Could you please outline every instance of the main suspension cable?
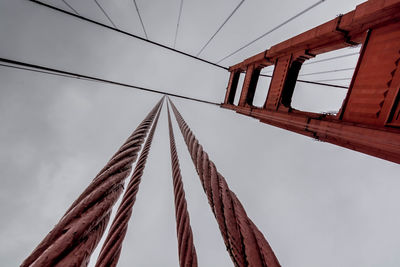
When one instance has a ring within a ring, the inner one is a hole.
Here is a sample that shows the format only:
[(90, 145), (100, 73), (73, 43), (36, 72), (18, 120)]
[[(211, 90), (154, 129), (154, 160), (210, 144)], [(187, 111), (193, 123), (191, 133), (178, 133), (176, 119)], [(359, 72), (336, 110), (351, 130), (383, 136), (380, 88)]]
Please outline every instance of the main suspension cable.
[(125, 31), (117, 28), (114, 28), (110, 26), (94, 20), (78, 15), (73, 13), (36, 0), (27, 0), (34, 3), (51, 9), (80, 19), (84, 21), (92, 23), (97, 25), (117, 32), (134, 38), (151, 44), (165, 49), (191, 58), (225, 70), (228, 70), (228, 68), (223, 66), (204, 59), (173, 48), (154, 41), (148, 40), (147, 39), (131, 33)]
[(170, 93), (163, 91), (143, 87), (105, 79), (86, 75), (70, 72), (33, 64), (18, 61), (2, 58), (0, 58), (0, 62), (17, 65), (19, 67), (2, 64), (0, 66), (29, 71), (38, 72), (46, 74), (65, 77), (70, 78), (81, 79), (116, 85), (131, 88), (149, 92), (165, 95), (173, 96), (184, 99), (198, 102), (208, 104), (215, 105), (219, 106), (221, 104), (214, 102), (208, 101), (190, 97), (182, 95)]

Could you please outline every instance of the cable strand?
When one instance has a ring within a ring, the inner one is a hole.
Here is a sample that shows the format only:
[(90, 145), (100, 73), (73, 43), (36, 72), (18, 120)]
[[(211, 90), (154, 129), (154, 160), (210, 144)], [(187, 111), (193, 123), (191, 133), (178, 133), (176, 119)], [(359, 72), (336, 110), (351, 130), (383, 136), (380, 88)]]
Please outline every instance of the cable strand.
[(171, 162), (173, 183), (175, 204), (176, 227), (177, 233), (179, 257), (180, 267), (197, 267), (197, 256), (195, 248), (193, 241), (193, 235), (192, 230), (190, 224), (190, 219), (188, 211), (187, 206), (180, 168), (179, 159), (177, 154), (175, 141), (169, 107), (169, 105), (167, 106), (168, 116), (168, 123), (170, 143)]
[(53, 229), (24, 261), (20, 267), (63, 266), (81, 266), (89, 261), (90, 256), (104, 232), (112, 207), (122, 193), (123, 189), (123, 183), (129, 174), (148, 131), (161, 104), (160, 100), (136, 129), (82, 193), (72, 204), (64, 215)]
[(100, 267), (117, 266), (124, 239), (128, 228), (128, 224), (131, 217), (137, 194), (147, 159), (151, 146), (153, 138), (157, 125), (164, 98), (163, 96), (161, 104), (158, 108), (157, 113), (150, 131), (134, 170), (116, 214), (114, 218), (102, 247), (95, 266)]

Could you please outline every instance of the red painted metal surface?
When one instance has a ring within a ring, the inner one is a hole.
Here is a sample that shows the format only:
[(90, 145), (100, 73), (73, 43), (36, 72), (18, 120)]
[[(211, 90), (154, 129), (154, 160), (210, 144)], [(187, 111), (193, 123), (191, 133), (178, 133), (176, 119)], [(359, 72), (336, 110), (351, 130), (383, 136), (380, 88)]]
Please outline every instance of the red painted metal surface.
[(106, 238), (96, 263), (95, 267), (104, 267), (117, 266), (117, 265), (122, 248), (123, 241), (125, 237), (128, 228), (128, 224), (132, 214), (133, 206), (136, 200), (136, 195), (138, 191), (141, 180), (155, 131), (162, 107), (160, 107), (157, 114), (152, 127), (143, 148), (128, 185), (114, 219), (109, 230)]
[(130, 173), (132, 164), (136, 161), (138, 153), (157, 112), (160, 108), (161, 104), (161, 99), (147, 116), (86, 189), (72, 205), (54, 228), (35, 249), (21, 265), (22, 267), (35, 266), (41, 267), (48, 266), (87, 266), (90, 256), (97, 245), (102, 235), (109, 220), (111, 210), (123, 190), (123, 183), (125, 179)]
[(278, 267), (280, 265), (272, 249), (263, 235), (247, 215), (242, 205), (237, 197), (229, 188), (225, 179), (217, 170), (213, 162), (208, 158), (208, 154), (205, 152), (177, 109), (171, 101), (170, 101), (174, 114), (179, 126), (206, 194), (213, 213), (214, 213), (227, 249), (235, 266), (257, 266)]
[(168, 108), (168, 122), (169, 128), (170, 146), (171, 158), (172, 172), (174, 191), (175, 206), (176, 224), (177, 236), (178, 242), (179, 262), (181, 267), (197, 267), (197, 256), (193, 240), (193, 235), (192, 230), (190, 224), (190, 219), (189, 214), (187, 210), (187, 204), (185, 196), (179, 163), (178, 155), (177, 154), (174, 135), (172, 125), (170, 114), (169, 105)]
[[(224, 102), (221, 106), (258, 119), (262, 122), (308, 136), (316, 139), (334, 144), (394, 162), (400, 163), (400, 92), (400, 0), (371, 0), (357, 6), (355, 10), (343, 15), (290, 39), (273, 46), (269, 49), (229, 68), (231, 74)], [(361, 53), (346, 97), (338, 114), (334, 115), (313, 113), (296, 110), (291, 107), (292, 96), (295, 89), (296, 81), (303, 62), (320, 54), (358, 44), (362, 45)], [(254, 107), (253, 101), (260, 70), (265, 67), (271, 65), (275, 66), (267, 97), (262, 108)], [(238, 75), (243, 72), (247, 73), (238, 105), (233, 104), (238, 84)]]

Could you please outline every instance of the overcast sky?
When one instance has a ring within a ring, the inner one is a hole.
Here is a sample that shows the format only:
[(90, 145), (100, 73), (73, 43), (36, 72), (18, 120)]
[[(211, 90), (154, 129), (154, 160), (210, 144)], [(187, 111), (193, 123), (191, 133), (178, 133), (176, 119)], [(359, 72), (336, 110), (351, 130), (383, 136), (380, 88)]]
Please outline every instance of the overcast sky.
[[(221, 173), (242, 202), (250, 217), (265, 235), (283, 267), (309, 267), (400, 266), (400, 230), (400, 188), (399, 165), (282, 130), (218, 107), (179, 99), (172, 99)], [(1, 266), (18, 266), (58, 221), (67, 209), (155, 104), (162, 96), (104, 84), (0, 67), (0, 258)], [(24, 61), (218, 102), (222, 102), (229, 76), (228, 72), (56, 12), (24, 0), (0, 0), (0, 57)], [(164, 106), (156, 132), (121, 255), (119, 266), (178, 266), (178, 261), (166, 111)], [(247, 0), (201, 55), (215, 62), (312, 4), (316, 0)], [(180, 132), (174, 120), (174, 128), (199, 265), (224, 267), (232, 265)], [(185, 0), (176, 48), (195, 55), (240, 1), (236, 0)], [(362, 1), (348, 0), (327, 0), (316, 8), (220, 64), (232, 65), (279, 42), (351, 10)], [(173, 45), (180, 0), (137, 0), (149, 38), (169, 46)], [(292, 105), (302, 110), (324, 112), (338, 111), (346, 90), (298, 84)], [(133, 4), (130, 0), (99, 1), (119, 28), (143, 36), (143, 32)], [(109, 23), (92, 0), (69, 0), (70, 4), (82, 15), (105, 23)], [(357, 56), (303, 67), (302, 74), (326, 70), (355, 67)], [(328, 75), (304, 76), (311, 81), (352, 77), (352, 70)], [(256, 101), (261, 105), (269, 82), (265, 79), (261, 81)], [(355, 52), (360, 48), (347, 48), (319, 58)], [(68, 10), (61, 0), (46, 0), (50, 4)], [(334, 83), (345, 85), (350, 81), (342, 80)]]

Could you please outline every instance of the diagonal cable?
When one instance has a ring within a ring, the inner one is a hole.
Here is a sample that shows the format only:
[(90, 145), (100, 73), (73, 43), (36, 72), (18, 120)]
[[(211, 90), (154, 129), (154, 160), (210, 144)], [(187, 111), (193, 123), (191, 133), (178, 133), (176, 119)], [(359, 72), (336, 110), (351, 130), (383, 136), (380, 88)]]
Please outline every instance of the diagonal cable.
[(292, 21), (302, 15), (311, 10), (317, 6), (325, 1), (326, 0), (319, 0), (319, 1), (315, 3), (309, 7), (305, 9), (299, 13), (288, 19), (282, 23), (270, 30), (260, 36), (248, 43), (231, 53), (226, 56), (217, 62), (217, 64), (218, 64), (228, 58), (242, 50), (247, 47), (266, 36), (273, 32)]
[(146, 37), (147, 40), (148, 38), (148, 36), (146, 31), (145, 28), (143, 21), (141, 17), (139, 9), (137, 5), (136, 0), (133, 0), (133, 2), (134, 4), (139, 18), (142, 26), (142, 28)]
[(224, 26), (243, 3), (246, 0), (241, 0), (241, 1), (231, 13), (225, 20), (222, 24), (217, 30), (206, 43), (197, 54), (196, 56), (199, 56), (202, 52), (208, 45), (218, 33)]
[(96, 3), (99, 8), (103, 13), (109, 21), (114, 27), (114, 28), (118, 28), (116, 26), (107, 13), (99, 3), (97, 0), (94, 0), (95, 4)]
[(176, 46), (177, 37), (179, 29), (180, 21), (182, 12), (183, 4), (183, 0), (181, 0), (180, 5), (180, 7), (178, 17), (176, 29), (175, 35), (173, 48), (177, 47)]

